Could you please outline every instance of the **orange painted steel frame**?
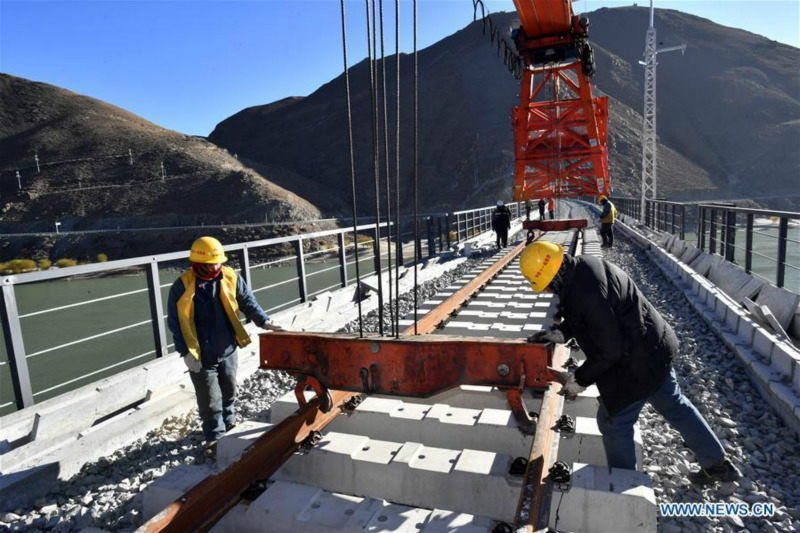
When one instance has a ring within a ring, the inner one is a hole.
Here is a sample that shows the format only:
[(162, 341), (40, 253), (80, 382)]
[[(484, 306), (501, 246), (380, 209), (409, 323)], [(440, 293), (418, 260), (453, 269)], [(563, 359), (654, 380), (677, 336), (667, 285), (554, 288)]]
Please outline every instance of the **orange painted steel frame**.
[(523, 26), (516, 43), (526, 65), (522, 79), (520, 106), (513, 109), (516, 160), (514, 194), (515, 201), (547, 197), (570, 197), (608, 193), (607, 132), (608, 101), (606, 97), (594, 98), (582, 61), (575, 57), (556, 63), (536, 64), (536, 53), (546, 50), (570, 47), (588, 47), (586, 30), (573, 14), (571, 0), (514, 0)]
[(312, 377), (321, 384), (323, 390), (342, 390), (366, 393), (425, 398), (461, 385), (489, 385), (504, 388), (527, 389), (531, 388), (544, 389), (550, 384), (549, 366), (552, 358), (552, 345), (527, 343), (524, 339), (507, 339), (501, 340), (433, 335), (405, 336), (398, 339), (375, 336), (360, 338), (354, 334), (327, 334), (276, 332), (260, 335), (261, 368), (297, 373)]

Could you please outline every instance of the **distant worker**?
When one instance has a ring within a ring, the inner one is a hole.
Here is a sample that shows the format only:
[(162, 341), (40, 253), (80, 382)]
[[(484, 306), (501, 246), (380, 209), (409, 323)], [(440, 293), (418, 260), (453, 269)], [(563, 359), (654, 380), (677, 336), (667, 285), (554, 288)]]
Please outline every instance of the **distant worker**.
[(555, 219), (555, 202), (553, 197), (550, 197), (548, 201), (549, 218), (552, 220)]
[(545, 220), (545, 209), (546, 203), (544, 199), (545, 198), (540, 198), (538, 202), (539, 214), (539, 219), (541, 220)]
[(492, 215), (492, 228), (496, 233), (497, 248), (507, 247), (508, 234), (511, 224), (511, 214), (509, 209), (502, 201), (498, 201), (496, 208)]
[(237, 348), (247, 346), (251, 340), (239, 317), (239, 311), (261, 328), (280, 329), (269, 324), (269, 317), (259, 305), (251, 291), (233, 268), (221, 265), (227, 261), (222, 244), (213, 237), (201, 237), (193, 243), (190, 254), (191, 267), (172, 284), (168, 300), (168, 326), (172, 333), (176, 349), (188, 368), (195, 391), (208, 453), (213, 453), (218, 438), (237, 424), (235, 403), (237, 390), (236, 374), (238, 361)]
[(600, 195), (598, 198), (598, 203), (603, 206), (603, 208), (599, 218), (601, 224), (600, 233), (602, 240), (601, 248), (609, 248), (613, 247), (613, 225), (615, 222), (617, 211), (612, 202), (604, 195)]
[(678, 340), (673, 330), (623, 271), (601, 258), (590, 256), (573, 257), (564, 253), (561, 245), (545, 242), (537, 242), (527, 246), (520, 256), (520, 270), (537, 293), (547, 290), (559, 296), (559, 313), (563, 320), (552, 329), (540, 331), (530, 337), (529, 342), (562, 343), (574, 337), (587, 359), (574, 373), (555, 371), (567, 397), (573, 397), (595, 383), (600, 395), (596, 421), (602, 434), (609, 467), (636, 469), (636, 458), (633, 428), (645, 403), (649, 402), (680, 434), (702, 468), (688, 476), (693, 484), (734, 481), (742, 475), (727, 456), (720, 442), (694, 405), (682, 393), (671, 365), (679, 350)]

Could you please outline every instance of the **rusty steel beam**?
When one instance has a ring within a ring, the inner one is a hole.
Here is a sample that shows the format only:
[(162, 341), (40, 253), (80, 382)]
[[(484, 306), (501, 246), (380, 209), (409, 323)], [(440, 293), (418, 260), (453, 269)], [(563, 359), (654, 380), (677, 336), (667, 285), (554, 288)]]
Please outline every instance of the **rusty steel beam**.
[(428, 334), (434, 332), (440, 325), (450, 318), (450, 315), (471, 298), (478, 291), (492, 280), (496, 275), (519, 255), (527, 244), (523, 242), (518, 245), (496, 262), (447, 299), (426, 314), (414, 324), (402, 331), (402, 335)]
[(523, 229), (532, 229), (544, 231), (566, 231), (570, 229), (582, 229), (588, 226), (588, 219), (562, 219), (558, 220), (523, 220)]
[[(548, 478), (549, 470), (558, 455), (558, 437), (554, 428), (563, 408), (563, 397), (559, 395), (563, 385), (554, 380), (549, 386), (543, 397), (536, 430), (531, 448), (523, 487), (518, 504), (514, 528), (515, 532), (543, 532), (548, 530), (550, 500), (552, 493), (552, 483)], [(564, 345), (558, 345), (553, 352), (553, 368), (561, 368), (569, 353), (569, 349)]]
[[(355, 334), (302, 333), (278, 331), (262, 334), (260, 338), (261, 368), (284, 371), (313, 378), (322, 385), (322, 390), (343, 390), (376, 394), (425, 398), (461, 385), (485, 385), (503, 388), (546, 388), (552, 378), (548, 368), (552, 359), (552, 345), (527, 343), (525, 339), (493, 339), (438, 335), (405, 336), (400, 338), (373, 336), (361, 337)], [(304, 390), (307, 381), (300, 381)]]
[(224, 470), (202, 481), (138, 529), (136, 533), (205, 533), (242, 499), (242, 495), (254, 482), (269, 478), (300, 448), (304, 440), (314, 431), (321, 431), (341, 413), (349, 400), (360, 395), (339, 391), (330, 391), (333, 407), (329, 412), (323, 413), (316, 398), (256, 440), (235, 463)]

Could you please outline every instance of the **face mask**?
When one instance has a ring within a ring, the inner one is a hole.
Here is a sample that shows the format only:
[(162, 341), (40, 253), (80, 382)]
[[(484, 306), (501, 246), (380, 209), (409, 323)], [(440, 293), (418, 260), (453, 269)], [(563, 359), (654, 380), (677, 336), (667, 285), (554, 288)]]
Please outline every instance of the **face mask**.
[(192, 266), (194, 272), (197, 277), (204, 280), (212, 280), (218, 277), (221, 271), (221, 264), (215, 264), (193, 263)]

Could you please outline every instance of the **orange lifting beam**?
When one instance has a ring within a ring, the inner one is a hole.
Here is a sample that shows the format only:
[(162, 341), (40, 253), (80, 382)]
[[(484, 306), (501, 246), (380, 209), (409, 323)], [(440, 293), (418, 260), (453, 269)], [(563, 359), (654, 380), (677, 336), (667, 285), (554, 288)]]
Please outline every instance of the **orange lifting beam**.
[(425, 398), (462, 385), (484, 385), (505, 388), (546, 388), (551, 380), (548, 368), (552, 358), (552, 345), (527, 343), (524, 339), (490, 339), (436, 335), (403, 336), (399, 338), (372, 336), (360, 337), (356, 334), (297, 333), (279, 331), (260, 335), (261, 368), (285, 371), (316, 379), (324, 388), (364, 393)]

